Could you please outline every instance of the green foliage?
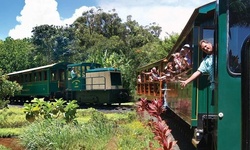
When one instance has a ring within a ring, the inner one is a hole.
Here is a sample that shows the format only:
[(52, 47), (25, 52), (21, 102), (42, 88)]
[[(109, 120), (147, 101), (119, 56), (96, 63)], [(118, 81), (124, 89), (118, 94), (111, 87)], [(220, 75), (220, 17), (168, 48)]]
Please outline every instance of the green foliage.
[[(103, 136), (107, 135), (111, 133), (114, 126), (115, 126), (114, 122), (108, 119), (103, 113), (96, 111), (91, 114), (91, 118), (88, 123), (89, 128), (97, 129), (98, 130), (93, 130), (90, 132), (94, 133), (95, 136)], [(87, 130), (86, 132), (88, 132)]]
[(23, 132), (23, 128), (0, 128), (0, 137), (2, 138), (11, 137), (18, 136)]
[(143, 98), (142, 98), (136, 103), (137, 107), (137, 111), (138, 115), (142, 118), (144, 118), (144, 112), (147, 112), (152, 118), (148, 123), (148, 124), (152, 130), (155, 135), (155, 137), (154, 139), (158, 140), (159, 144), (161, 145), (164, 150), (172, 150), (176, 145), (177, 141), (174, 141), (174, 139), (170, 137), (170, 133), (171, 131), (168, 126), (164, 120), (162, 120), (161, 116), (160, 116), (163, 111), (165, 111), (163, 107), (163, 101), (161, 100), (154, 100), (150, 102)]
[(77, 113), (76, 116), (78, 117), (82, 117), (89, 116), (95, 112), (97, 111), (97, 110), (91, 107), (92, 108), (84, 109), (77, 109)]
[[(151, 143), (151, 149), (154, 149), (154, 147), (159, 147), (159, 144), (153, 138), (153, 134), (150, 129), (143, 124), (137, 120), (136, 112), (133, 111), (124, 113), (112, 114), (105, 114), (100, 112), (93, 108), (77, 110), (77, 119), (85, 117), (91, 118), (87, 121), (76, 124), (68, 123), (60, 119), (45, 119), (37, 120), (31, 123), (26, 122), (19, 128), (8, 128), (0, 127), (0, 137), (8, 137), (17, 136), (22, 144), (26, 149), (33, 150), (49, 150), (60, 149), (69, 150), (73, 149), (77, 150), (86, 149), (105, 150), (116, 149), (122, 149), (126, 150), (135, 149), (149, 149), (149, 143)], [(9, 120), (13, 119), (13, 123), (18, 121), (20, 117), (15, 116), (22, 116), (22, 120), (26, 119), (23, 113), (24, 108), (14, 107), (9, 107), (11, 108), (0, 112), (5, 114), (5, 119)], [(37, 101), (37, 105), (44, 106), (42, 101)]]
[(35, 51), (34, 51), (36, 55), (36, 60), (39, 61), (40, 65), (44, 64), (43, 65), (57, 62), (62, 61), (69, 61), (70, 51), (70, 46), (69, 46), (72, 41), (74, 37), (74, 33), (72, 32), (71, 28), (67, 27), (62, 27), (51, 25), (42, 25), (40, 26), (34, 27), (32, 31), (33, 35), (32, 36), (32, 42), (36, 47)]
[(3, 71), (3, 73), (9, 73), (15, 71), (26, 69), (34, 66), (33, 62), (34, 63), (35, 63), (33, 60), (34, 56), (33, 53), (34, 47), (32, 43), (31, 43), (29, 39), (21, 39), (15, 40), (9, 37), (4, 41), (0, 43), (0, 64), (1, 68)]
[(22, 109), (20, 109), (17, 107), (10, 107), (9, 109), (5, 108), (1, 110), (0, 111), (0, 128), (17, 128), (22, 127), (26, 125), (27, 125), (27, 120), (26, 122), (25, 117), (23, 113)]
[(22, 131), (23, 127), (27, 126), (28, 122), (25, 120), (25, 116), (24, 116), (22, 108), (18, 107), (12, 107), (11, 105), (11, 107), (0, 110), (0, 137), (11, 137), (20, 135), (20, 134)]
[[(154, 136), (150, 128), (144, 126), (141, 122), (137, 121), (133, 121), (133, 122), (126, 124), (120, 126), (116, 134), (117, 137), (119, 137), (117, 143), (118, 147), (124, 149), (124, 150), (139, 149), (150, 149), (149, 145), (150, 145), (151, 142), (154, 146), (152, 147), (159, 147), (159, 144), (155, 141), (154, 140)], [(127, 134), (124, 134), (125, 133)]]
[(83, 149), (95, 149), (99, 150), (104, 149), (107, 143), (110, 139), (112, 134), (115, 130), (113, 123), (106, 118), (102, 113), (98, 112), (94, 112), (91, 117), (90, 121), (87, 123), (82, 125), (78, 124), (74, 125), (75, 124), (66, 124), (58, 120), (49, 120), (47, 119), (40, 122), (34, 122), (24, 130), (20, 136), (20, 138), (24, 146), (28, 149), (45, 149), (49, 150), (60, 149), (69, 150), (74, 149), (78, 150)]
[(66, 104), (66, 101), (65, 101), (61, 99), (56, 99), (55, 102), (49, 102), (45, 101), (42, 99), (35, 98), (35, 99), (31, 101), (33, 103), (25, 103), (24, 106), (24, 112), (26, 115), (26, 119), (31, 122), (35, 121), (35, 119), (41, 117), (41, 116), (45, 119), (55, 119), (60, 117), (64, 119), (67, 123), (73, 122), (77, 123), (75, 121), (76, 115), (76, 111), (78, 107), (77, 102), (74, 100)]
[(0, 149), (3, 150), (11, 150), (11, 149), (6, 147), (2, 145), (0, 145)]
[(23, 88), (15, 81), (13, 82), (8, 80), (8, 76), (7, 75), (3, 75), (3, 72), (0, 68), (0, 102), (1, 106), (0, 104), (0, 109), (7, 106), (8, 101), (3, 102), (3, 100), (9, 100), (7, 99), (11, 96), (14, 96), (15, 93), (20, 91)]
[(44, 149), (49, 150), (62, 149), (66, 150), (75, 149), (81, 149), (81, 140), (80, 136), (75, 136), (80, 133), (80, 131), (78, 127), (72, 124), (65, 124), (59, 120), (49, 120), (47, 119), (40, 122), (35, 122), (31, 124), (28, 127), (24, 129), (24, 131), (19, 137), (21, 141), (21, 142), (27, 149), (32, 150), (40, 150)]

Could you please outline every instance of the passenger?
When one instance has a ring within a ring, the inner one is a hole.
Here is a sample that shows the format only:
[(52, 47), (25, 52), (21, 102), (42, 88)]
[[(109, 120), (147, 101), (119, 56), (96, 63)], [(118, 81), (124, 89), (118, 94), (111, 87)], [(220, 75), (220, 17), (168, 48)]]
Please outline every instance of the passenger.
[(75, 72), (74, 66), (71, 70), (71, 77), (72, 79), (77, 78), (77, 74)]
[(207, 55), (203, 60), (200, 65), (197, 71), (192, 74), (188, 79), (184, 81), (180, 81), (180, 85), (183, 87), (184, 87), (189, 83), (198, 77), (203, 73), (209, 73), (210, 77), (211, 89), (214, 89), (214, 61), (213, 63), (214, 52), (213, 48), (212, 43), (211, 43), (206, 40), (201, 40), (199, 43), (201, 50), (207, 54)]
[(159, 79), (159, 73), (156, 68), (157, 67), (153, 67), (150, 72), (149, 72), (143, 74), (150, 75), (149, 77), (150, 81), (158, 81)]
[(180, 52), (183, 57), (187, 63), (188, 66), (186, 67), (191, 68), (192, 64), (192, 63), (191, 48), (189, 44), (185, 44), (182, 48)]
[(141, 77), (140, 73), (137, 77), (137, 82), (140, 83), (141, 83)]
[(176, 73), (179, 73), (186, 70), (187, 66), (187, 64), (183, 57), (182, 56), (179, 52), (177, 52), (171, 55), (175, 58), (173, 60), (175, 64)]
[(177, 53), (172, 54), (173, 57), (174, 67), (176, 71), (176, 72), (180, 72), (181, 62), (180, 57), (180, 53), (177, 52)]
[(164, 72), (163, 72), (161, 77), (159, 78), (162, 80), (168, 80), (172, 79), (174, 75), (176, 72), (175, 70), (174, 72), (173, 62), (168, 62), (165, 68), (164, 67)]

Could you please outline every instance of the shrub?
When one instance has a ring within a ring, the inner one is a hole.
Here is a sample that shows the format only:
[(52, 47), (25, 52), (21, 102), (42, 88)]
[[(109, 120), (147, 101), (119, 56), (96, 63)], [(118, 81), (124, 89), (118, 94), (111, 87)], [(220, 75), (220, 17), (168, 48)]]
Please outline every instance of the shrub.
[(81, 125), (79, 124), (65, 124), (65, 122), (59, 119), (46, 119), (39, 122), (35, 121), (26, 128), (19, 137), (25, 147), (30, 150), (35, 149), (44, 149), (49, 150), (60, 149), (69, 150), (74, 149), (78, 150), (83, 149), (91, 149), (100, 150), (104, 149), (107, 143), (112, 136), (114, 130), (115, 132), (113, 121), (108, 120), (103, 114), (99, 112), (94, 112), (91, 116), (90, 120), (86, 123)]
[[(140, 99), (140, 101), (136, 103), (137, 107), (137, 112), (143, 119), (145, 116), (145, 110), (151, 117), (152, 115), (152, 119), (150, 120), (148, 120), (148, 124), (151, 128), (154, 134), (155, 134), (155, 138), (159, 143), (162, 147), (163, 150), (171, 150), (176, 145), (177, 141), (172, 141), (174, 140), (169, 137), (171, 131), (167, 125), (165, 121), (162, 120), (161, 116), (160, 116), (163, 111), (165, 111), (162, 106), (163, 105), (163, 101), (161, 100), (154, 100), (150, 101), (150, 102), (145, 99)], [(152, 146), (151, 142), (150, 145)]]
[(27, 149), (31, 150), (44, 149), (48, 150), (61, 149), (67, 150), (74, 149), (79, 149), (83, 146), (80, 145), (81, 141), (80, 143), (81, 137), (79, 140), (79, 136), (75, 136), (79, 133), (78, 127), (73, 124), (65, 124), (60, 120), (54, 120), (47, 119), (39, 122), (36, 121), (31, 124), (22, 133), (19, 137), (21, 141), (21, 142)]
[(45, 119), (55, 119), (61, 117), (68, 123), (71, 122), (76, 122), (75, 117), (76, 119), (76, 111), (78, 107), (77, 103), (75, 100), (71, 101), (68, 103), (62, 99), (56, 99), (55, 102), (51, 102), (45, 101), (42, 99), (34, 98), (36, 99), (32, 100), (33, 104), (29, 103), (30, 104), (25, 103), (24, 106), (24, 111), (26, 115), (26, 120), (30, 121), (31, 122), (35, 121), (36, 118), (42, 117)]
[(152, 143), (152, 147), (159, 147), (159, 144), (154, 139), (154, 135), (149, 127), (146, 126), (142, 123), (139, 121), (135, 120), (130, 123), (124, 124), (118, 127), (117, 134), (116, 132), (117, 142), (117, 149), (129, 150), (134, 149), (150, 149), (149, 145)]

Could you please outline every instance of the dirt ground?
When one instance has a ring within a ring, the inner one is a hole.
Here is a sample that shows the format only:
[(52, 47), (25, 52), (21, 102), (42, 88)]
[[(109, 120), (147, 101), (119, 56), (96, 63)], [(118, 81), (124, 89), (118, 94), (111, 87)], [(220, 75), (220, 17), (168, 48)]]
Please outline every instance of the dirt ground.
[(26, 149), (22, 147), (19, 143), (18, 139), (16, 138), (0, 138), (0, 145), (2, 145), (13, 150), (24, 150)]

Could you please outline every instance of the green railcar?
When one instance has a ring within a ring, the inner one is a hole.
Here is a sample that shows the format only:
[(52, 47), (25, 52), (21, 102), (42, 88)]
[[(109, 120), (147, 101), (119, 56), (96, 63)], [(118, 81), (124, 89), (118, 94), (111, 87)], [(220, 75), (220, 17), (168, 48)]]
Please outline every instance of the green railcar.
[[(139, 96), (151, 99), (155, 98), (161, 100), (166, 100), (166, 107), (170, 110), (192, 130), (193, 134), (192, 142), (197, 149), (216, 150), (250, 150), (250, 84), (250, 5), (249, 0), (217, 0), (216, 2), (212, 2), (196, 8), (185, 26), (171, 52), (167, 57), (151, 64), (138, 68), (138, 77), (140, 77), (137, 83), (137, 92)], [(180, 52), (184, 44), (189, 44), (191, 48), (192, 64), (191, 68), (175, 73), (172, 78), (166, 81), (167, 88), (164, 87), (165, 81), (151, 81), (145, 72), (149, 72), (152, 67), (156, 67), (160, 74), (164, 71), (166, 65), (174, 59), (172, 54)], [(210, 83), (209, 74), (204, 74), (189, 84), (184, 89), (180, 85), (180, 81), (186, 80), (195, 72), (206, 55), (199, 46), (199, 40), (205, 39), (213, 44), (215, 50), (213, 64), (214, 62), (214, 82)]]
[(36, 97), (39, 98), (44, 98), (47, 100), (62, 97), (66, 88), (67, 84), (67, 79), (66, 81), (67, 74), (66, 70), (69, 63), (54, 63), (56, 64), (52, 64), (44, 66), (29, 69), (13, 72), (8, 74), (9, 78), (9, 80), (13, 81), (17, 81), (22, 87), (22, 88), (21, 92), (15, 94), (15, 96), (11, 98), (12, 103), (13, 102), (24, 102), (29, 101)]

